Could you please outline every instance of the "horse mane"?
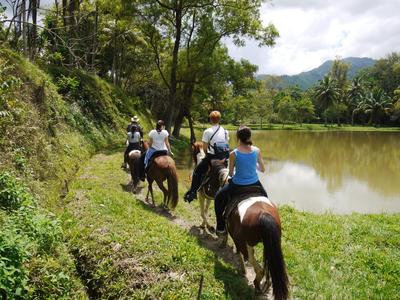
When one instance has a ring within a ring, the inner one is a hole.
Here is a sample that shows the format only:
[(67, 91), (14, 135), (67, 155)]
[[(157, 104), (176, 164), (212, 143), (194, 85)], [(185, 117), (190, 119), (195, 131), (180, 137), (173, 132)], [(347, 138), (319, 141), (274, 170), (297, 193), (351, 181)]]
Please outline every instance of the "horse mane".
[(215, 171), (218, 174), (220, 183), (222, 184), (225, 182), (227, 182), (229, 171), (225, 164), (225, 160), (221, 160), (216, 159), (212, 160), (211, 161), (211, 165), (212, 167)]

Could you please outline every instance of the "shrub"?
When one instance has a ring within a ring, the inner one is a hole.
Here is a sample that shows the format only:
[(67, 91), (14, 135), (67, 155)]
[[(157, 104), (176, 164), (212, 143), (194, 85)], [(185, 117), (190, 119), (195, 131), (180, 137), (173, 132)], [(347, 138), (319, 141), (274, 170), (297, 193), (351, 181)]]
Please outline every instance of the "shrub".
[(7, 172), (2, 172), (4, 173), (0, 173), (0, 208), (7, 210), (15, 210), (19, 208), (24, 204), (28, 204), (32, 201), (32, 197), (27, 193), (25, 189), (11, 174)]

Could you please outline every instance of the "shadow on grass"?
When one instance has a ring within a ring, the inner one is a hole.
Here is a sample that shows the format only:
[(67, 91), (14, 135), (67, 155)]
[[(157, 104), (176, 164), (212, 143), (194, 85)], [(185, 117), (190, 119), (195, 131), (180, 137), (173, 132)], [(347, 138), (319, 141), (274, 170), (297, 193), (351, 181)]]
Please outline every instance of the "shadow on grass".
[[(174, 223), (182, 228), (186, 229), (191, 236), (195, 237), (199, 246), (213, 252), (214, 254), (214, 274), (215, 278), (223, 282), (225, 293), (230, 299), (250, 299), (254, 298), (254, 289), (248, 285), (247, 279), (235, 271), (239, 269), (240, 263), (239, 256), (234, 253), (232, 245), (224, 248), (219, 247), (220, 242), (211, 234), (208, 231), (196, 226), (189, 224), (184, 220), (172, 214), (172, 213), (161, 206), (154, 206), (150, 203), (146, 202), (142, 194), (132, 194), (132, 199), (138, 202), (141, 207), (146, 210), (163, 217)], [(129, 190), (125, 184), (120, 184), (122, 189), (128, 192)], [(221, 260), (225, 262), (227, 265), (223, 264)], [(203, 296), (207, 298), (207, 294)]]

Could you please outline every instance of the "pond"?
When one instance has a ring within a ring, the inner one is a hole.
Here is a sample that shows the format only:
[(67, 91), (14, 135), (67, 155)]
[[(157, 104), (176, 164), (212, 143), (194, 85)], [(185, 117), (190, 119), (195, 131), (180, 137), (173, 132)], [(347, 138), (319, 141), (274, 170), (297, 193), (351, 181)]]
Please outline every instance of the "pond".
[[(289, 204), (297, 209), (315, 213), (330, 212), (336, 214), (349, 214), (354, 212), (365, 213), (393, 213), (400, 212), (400, 132), (358, 132), (336, 131), (298, 131), (274, 130), (272, 131), (253, 131), (253, 142), (261, 149), (267, 169), (265, 173), (260, 175), (260, 179), (267, 191), (271, 200), (279, 204)], [(191, 169), (189, 152), (185, 157), (178, 162), (180, 180), (184, 185), (189, 186), (188, 175)], [(232, 131), (231, 136), (231, 146), (235, 147), (236, 139)]]

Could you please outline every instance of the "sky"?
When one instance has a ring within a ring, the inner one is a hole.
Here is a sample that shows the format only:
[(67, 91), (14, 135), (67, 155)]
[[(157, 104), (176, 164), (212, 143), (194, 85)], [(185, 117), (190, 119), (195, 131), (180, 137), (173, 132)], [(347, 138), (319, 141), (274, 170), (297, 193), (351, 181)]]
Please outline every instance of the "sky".
[(379, 59), (394, 51), (400, 51), (400, 0), (337, 0), (333, 1), (319, 0), (275, 0), (263, 5), (261, 12), (261, 17), (264, 24), (273, 23), (280, 33), (280, 38), (276, 39), (276, 44), (273, 48), (265, 47), (259, 48), (255, 41), (247, 41), (246, 46), (238, 48), (229, 41), (225, 42), (228, 47), (230, 55), (237, 60), (243, 58), (248, 60), (259, 67), (258, 74), (291, 75), (310, 70), (317, 67), (327, 60), (337, 57), (367, 57)]
[[(246, 59), (258, 66), (258, 74), (291, 75), (310, 70), (317, 67), (327, 60), (337, 57), (367, 57), (378, 59), (383, 57), (391, 52), (400, 51), (400, 0), (337, 0), (333, 1), (321, 0), (273, 0), (263, 4), (261, 11), (261, 17), (264, 24), (274, 23), (281, 36), (276, 40), (276, 44), (273, 48), (265, 47), (259, 48), (256, 42), (248, 40), (245, 47), (236, 47), (230, 40), (224, 40), (231, 56), (237, 60)], [(54, 0), (41, 0), (41, 6), (51, 4)], [(0, 0), (4, 4), (6, 0)]]

